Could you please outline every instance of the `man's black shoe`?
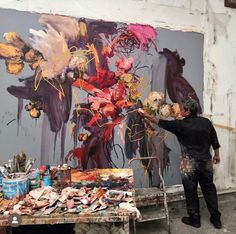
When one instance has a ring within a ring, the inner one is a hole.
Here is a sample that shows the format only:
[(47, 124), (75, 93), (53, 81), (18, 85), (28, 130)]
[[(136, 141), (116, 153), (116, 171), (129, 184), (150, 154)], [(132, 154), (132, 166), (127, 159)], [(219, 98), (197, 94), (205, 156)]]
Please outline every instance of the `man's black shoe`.
[(220, 220), (221, 219), (213, 219), (211, 216), (210, 221), (213, 225), (215, 228), (220, 229), (222, 228), (222, 224)]
[(195, 221), (195, 222), (192, 221), (190, 217), (184, 217), (183, 216), (182, 221), (184, 224), (192, 226), (196, 228), (200, 228), (201, 226), (200, 221), (198, 222)]

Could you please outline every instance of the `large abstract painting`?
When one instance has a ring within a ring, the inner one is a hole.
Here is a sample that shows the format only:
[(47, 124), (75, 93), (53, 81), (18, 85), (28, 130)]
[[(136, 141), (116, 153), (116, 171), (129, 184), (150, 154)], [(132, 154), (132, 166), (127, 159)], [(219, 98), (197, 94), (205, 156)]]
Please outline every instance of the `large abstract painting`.
[[(40, 162), (44, 164), (50, 162), (49, 158), (55, 158), (53, 163), (61, 163), (73, 161), (74, 165), (83, 170), (92, 168), (127, 167), (127, 161), (135, 157), (159, 156), (162, 160), (162, 170), (168, 166), (170, 149), (164, 141), (165, 133), (156, 127), (154, 119), (158, 116), (166, 118), (174, 115), (172, 108), (174, 103), (178, 103), (187, 97), (195, 97), (201, 106), (201, 98), (192, 85), (184, 77), (183, 70), (186, 60), (176, 50), (163, 46), (160, 50), (159, 39), (159, 31), (150, 25), (146, 25), (134, 23), (128, 24), (47, 14), (35, 15), (39, 26), (28, 28), (28, 35), (23, 37), (20, 31), (4, 31), (0, 46), (1, 70), (9, 76), (6, 89), (8, 95), (15, 98), (18, 104), (12, 107), (16, 116), (8, 119), (7, 126), (17, 123), (18, 131), (22, 120), (22, 116), (26, 117), (28, 122), (40, 122), (35, 128), (40, 128), (40, 139), (35, 139), (35, 144), (40, 144)], [(153, 176), (154, 166), (144, 162), (144, 166), (148, 167), (149, 177)], [(48, 141), (48, 134), (54, 134), (54, 140), (50, 145)], [(27, 144), (21, 150), (27, 151)], [(67, 138), (72, 139), (68, 144)], [(27, 135), (24, 139), (27, 143)], [(8, 105), (7, 100), (4, 105)]]

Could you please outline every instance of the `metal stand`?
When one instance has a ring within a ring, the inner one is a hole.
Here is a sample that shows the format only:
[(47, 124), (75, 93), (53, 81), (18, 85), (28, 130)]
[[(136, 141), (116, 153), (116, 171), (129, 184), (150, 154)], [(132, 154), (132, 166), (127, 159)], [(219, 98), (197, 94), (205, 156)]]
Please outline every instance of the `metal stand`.
[(129, 161), (129, 165), (131, 168), (131, 163), (134, 161), (151, 160), (157, 161), (156, 162), (158, 167), (158, 172), (161, 182), (161, 188), (163, 192), (163, 200), (164, 204), (165, 216), (168, 228), (168, 233), (172, 233), (170, 231), (170, 224), (169, 213), (167, 201), (167, 196), (166, 191), (165, 184), (161, 171), (161, 163), (159, 158), (157, 157), (137, 157), (139, 158), (134, 158)]

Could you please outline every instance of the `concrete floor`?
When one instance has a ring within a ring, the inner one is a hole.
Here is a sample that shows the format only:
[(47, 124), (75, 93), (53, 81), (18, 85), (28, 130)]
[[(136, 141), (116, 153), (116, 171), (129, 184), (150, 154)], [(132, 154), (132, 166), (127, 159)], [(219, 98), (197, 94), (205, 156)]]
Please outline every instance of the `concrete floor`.
[[(170, 217), (171, 221), (170, 224), (171, 234), (196, 234), (194, 233), (203, 234), (210, 234), (229, 233), (236, 234), (236, 194), (228, 194), (226, 195), (219, 195), (219, 208), (222, 215), (222, 220), (223, 228), (219, 230), (213, 227), (209, 220), (209, 214), (204, 200), (200, 198), (201, 208), (201, 228), (197, 229), (187, 225), (183, 224), (181, 221), (182, 216), (186, 216), (186, 211), (184, 202), (178, 202), (169, 204)], [(137, 223), (137, 234), (167, 234), (167, 226), (165, 220), (156, 221), (141, 223)]]

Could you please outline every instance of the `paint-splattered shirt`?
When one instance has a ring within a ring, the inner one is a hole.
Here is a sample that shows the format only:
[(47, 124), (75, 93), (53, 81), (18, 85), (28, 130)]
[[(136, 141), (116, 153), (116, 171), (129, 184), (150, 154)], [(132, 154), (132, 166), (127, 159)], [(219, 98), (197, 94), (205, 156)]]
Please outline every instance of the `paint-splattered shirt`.
[(183, 120), (160, 120), (158, 125), (162, 128), (171, 132), (176, 135), (178, 139), (184, 154), (188, 155), (194, 158), (204, 158), (208, 159), (211, 158), (210, 149), (211, 145), (214, 149), (218, 149), (220, 146), (215, 129), (210, 120), (207, 119), (207, 118), (195, 116), (185, 117)]

